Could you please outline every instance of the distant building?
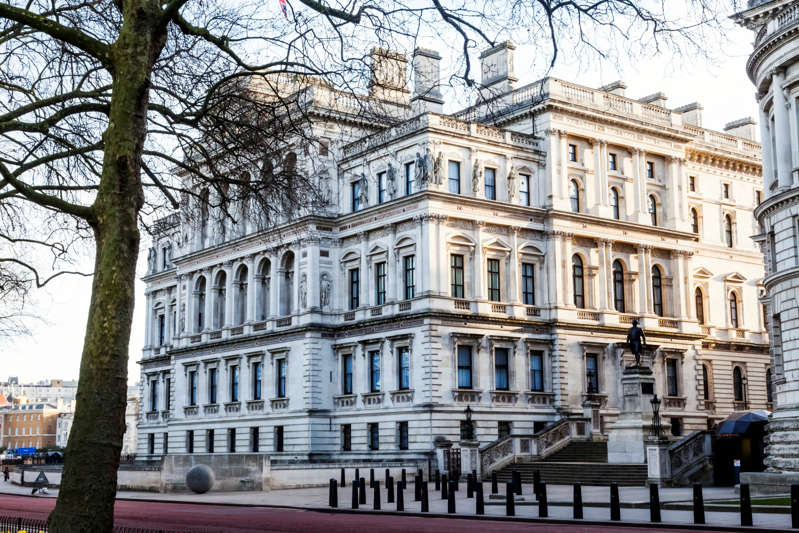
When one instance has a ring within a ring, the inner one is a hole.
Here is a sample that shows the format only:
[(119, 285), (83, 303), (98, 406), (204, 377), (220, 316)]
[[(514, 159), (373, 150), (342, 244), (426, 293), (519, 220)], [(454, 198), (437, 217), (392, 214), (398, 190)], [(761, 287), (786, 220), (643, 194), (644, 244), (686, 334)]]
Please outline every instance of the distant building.
[[(137, 430), (136, 426), (139, 412), (139, 400), (137, 387), (128, 387), (128, 394), (125, 417), (126, 429), (123, 440), (122, 455), (135, 455), (136, 447)], [(56, 446), (63, 448), (67, 446), (68, 441), (74, 418), (74, 409), (69, 412), (65, 412), (58, 415), (56, 434)]]
[(2, 445), (10, 449), (30, 447), (35, 449), (56, 446), (56, 439), (58, 415), (64, 410), (64, 403), (59, 405), (46, 403), (30, 403), (23, 405), (16, 405), (0, 410), (0, 415), (2, 419)]
[(67, 403), (75, 399), (76, 395), (78, 382), (75, 380), (67, 380), (57, 379), (40, 381), (35, 383), (20, 384), (18, 377), (9, 377), (7, 381), (0, 383), (0, 393), (8, 398), (10, 396), (15, 398), (23, 396), (30, 401), (53, 403), (60, 399)]

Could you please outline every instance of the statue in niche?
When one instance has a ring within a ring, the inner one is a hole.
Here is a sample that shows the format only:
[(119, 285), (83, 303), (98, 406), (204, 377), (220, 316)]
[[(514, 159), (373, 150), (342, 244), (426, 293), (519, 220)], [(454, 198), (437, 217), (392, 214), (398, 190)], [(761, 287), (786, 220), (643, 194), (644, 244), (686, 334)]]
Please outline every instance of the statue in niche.
[(482, 180), (483, 172), (480, 162), (476, 159), (473, 166), (472, 189), (474, 193), (478, 193), (480, 189), (480, 185)]
[(646, 338), (642, 328), (638, 327), (638, 320), (633, 319), (632, 326), (628, 331), (626, 341), (635, 358), (635, 367), (640, 367), (641, 360), (641, 356), (643, 349), (646, 345)]
[(322, 273), (320, 280), (320, 307), (324, 310), (330, 306), (331, 283), (329, 277), (327, 273)]
[(508, 173), (507, 179), (509, 199), (513, 199), (517, 196), (518, 178), (518, 174), (515, 167), (511, 166)]
[(179, 330), (181, 333), (185, 332), (185, 303), (181, 303), (180, 309), (179, 326)]
[(299, 285), (300, 307), (302, 309), (307, 308), (307, 277), (305, 273), (303, 273)]
[(427, 187), (430, 178), (429, 167), (429, 158), (427, 154), (423, 156), (420, 152), (417, 151), (414, 168), (415, 172), (415, 185), (420, 191)]
[(320, 179), (320, 202), (323, 207), (331, 205), (332, 193), (329, 174), (327, 170), (323, 170), (320, 174), (319, 181)]
[(148, 252), (148, 273), (153, 273), (156, 271), (157, 257), (157, 253), (154, 247), (151, 247)]
[(443, 183), (443, 175), (444, 169), (443, 152), (439, 150), (433, 162), (433, 178), (435, 184), (440, 185)]
[(395, 199), (397, 191), (396, 180), (396, 168), (389, 162), (386, 173), (387, 175), (387, 189), (389, 197), (391, 200)]
[(365, 174), (362, 173), (359, 182), (359, 201), (361, 208), (362, 208), (368, 205), (368, 180)]

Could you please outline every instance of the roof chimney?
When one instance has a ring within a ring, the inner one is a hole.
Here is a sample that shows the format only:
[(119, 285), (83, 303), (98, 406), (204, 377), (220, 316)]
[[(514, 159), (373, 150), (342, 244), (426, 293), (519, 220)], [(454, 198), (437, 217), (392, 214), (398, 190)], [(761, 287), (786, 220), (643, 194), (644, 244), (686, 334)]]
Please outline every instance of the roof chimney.
[(661, 107), (665, 107), (667, 98), (664, 92), (657, 92), (639, 99), (639, 102), (646, 104), (649, 104)]
[(425, 112), (443, 113), (443, 101), (440, 89), (440, 64), (441, 56), (434, 50), (423, 48), (416, 48), (413, 57), (414, 87), (413, 96), (411, 100), (414, 115)]
[(409, 92), (407, 88), (408, 83), (407, 76), (407, 58), (404, 54), (383, 48), (372, 48), (370, 53), (372, 77), (369, 83), (370, 96), (377, 99), (398, 101), (400, 103), (407, 103)]
[(603, 86), (598, 89), (606, 92), (616, 95), (624, 97), (627, 86), (622, 80), (618, 80)]
[(517, 79), (514, 74), (514, 70), (513, 51), (516, 49), (515, 44), (510, 41), (505, 41), (481, 53), (480, 57), (481, 63), (481, 83), (484, 89), (488, 90), (494, 94), (502, 94), (513, 90), (515, 83)]
[(752, 117), (747, 117), (742, 119), (737, 120), (727, 123), (724, 128), (724, 131), (729, 134), (749, 140), (755, 140), (755, 130), (756, 123)]
[(702, 115), (703, 107), (699, 102), (694, 102), (674, 109), (674, 111), (682, 114), (683, 124), (696, 126), (698, 127), (702, 127)]

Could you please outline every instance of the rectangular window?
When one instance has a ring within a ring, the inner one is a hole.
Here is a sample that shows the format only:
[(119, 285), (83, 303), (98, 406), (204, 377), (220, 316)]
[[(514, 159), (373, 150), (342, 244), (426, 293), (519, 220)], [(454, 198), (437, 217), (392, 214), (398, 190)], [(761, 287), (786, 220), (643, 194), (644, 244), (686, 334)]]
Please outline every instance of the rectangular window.
[(207, 453), (214, 453), (214, 448), (215, 440), (214, 429), (208, 429), (206, 432), (206, 449)]
[(596, 354), (586, 354), (586, 392), (594, 394), (599, 393), (598, 367), (597, 362), (598, 362)]
[(473, 385), (472, 378), (472, 347), (467, 345), (459, 345), (457, 350), (458, 380), (458, 388), (463, 389), (471, 389)]
[(654, 174), (654, 163), (650, 161), (646, 161), (646, 170), (647, 178), (652, 179), (654, 179), (655, 175)]
[(351, 183), (351, 206), (352, 212), (358, 211), (360, 207), (360, 181), (355, 182)]
[(495, 363), (495, 384), (496, 390), (509, 390), (509, 352), (507, 348), (496, 348), (494, 353)]
[(259, 448), (260, 434), (259, 427), (250, 427), (250, 450), (253, 454), (259, 452)]
[(696, 178), (693, 176), (689, 176), (689, 191), (692, 192), (696, 192)]
[(487, 259), (488, 281), (488, 296), (490, 301), (500, 301), (500, 261), (497, 259)]
[(386, 200), (386, 171), (377, 174), (378, 196), (378, 204), (383, 204)]
[(530, 390), (532, 391), (543, 392), (544, 388), (543, 371), (543, 353), (540, 351), (530, 351)]
[(380, 262), (375, 265), (375, 275), (376, 305), (381, 305), (385, 304), (386, 296), (386, 262)]
[(166, 247), (162, 247), (161, 252), (162, 250), (162, 270), (166, 270), (168, 265), (168, 250)]
[(163, 433), (163, 454), (168, 454), (169, 447), (169, 443), (168, 434), (167, 432)]
[(286, 398), (286, 379), (287, 361), (284, 357), (283, 359), (277, 359), (277, 371), (276, 394), (277, 398)]
[(381, 359), (379, 350), (369, 351), (369, 357), (370, 365), (369, 369), (370, 375), (370, 392), (379, 392), (381, 389), (380, 374), (381, 376)]
[(398, 442), (400, 450), (408, 450), (408, 421), (398, 422)]
[(519, 201), (520, 205), (527, 206), (531, 206), (530, 193), (530, 189), (531, 185), (530, 180), (530, 175), (524, 174), (519, 174)]
[(506, 437), (511, 434), (512, 423), (507, 421), (498, 421), (498, 438), (501, 439)]
[(274, 448), (275, 452), (284, 452), (284, 426), (275, 426), (274, 431)]
[(162, 347), (165, 343), (166, 325), (165, 319), (167, 317), (163, 314), (162, 314), (158, 316), (158, 345)]
[(573, 162), (577, 162), (577, 149), (576, 145), (572, 144), (568, 144), (568, 155), (569, 161)]
[(148, 441), (148, 454), (150, 455), (154, 455), (155, 451), (155, 440), (154, 442), (155, 434), (151, 433), (147, 435)]
[(165, 407), (166, 412), (171, 410), (171, 377), (167, 377), (165, 381), (164, 391)]
[(398, 366), (398, 390), (409, 390), (410, 386), (410, 378), (409, 374), (410, 370), (410, 362), (409, 347), (405, 346), (397, 348)]
[(464, 256), (459, 254), (450, 254), (451, 277), (451, 296), (454, 298), (464, 298)]
[(230, 453), (236, 453), (236, 428), (228, 428), (228, 448)]
[(760, 190), (756, 190), (755, 193), (755, 204), (756, 206), (760, 204), (762, 201), (762, 193)]
[(239, 402), (239, 369), (238, 365), (236, 365), (231, 367), (230, 382), (230, 402)]
[(678, 388), (677, 363), (676, 359), (671, 358), (666, 360), (667, 388), (667, 392), (668, 396), (678, 396), (679, 393)]
[(484, 173), (484, 181), (485, 198), (491, 200), (496, 200), (496, 170), (492, 168), (485, 168)]
[(448, 189), (450, 193), (460, 194), (460, 162), (454, 161), (448, 161)]
[(369, 443), (369, 450), (379, 450), (379, 426), (376, 422), (368, 425)]
[(150, 380), (150, 411), (156, 411), (158, 407), (158, 384), (156, 379)]
[(729, 199), (730, 197), (730, 186), (728, 183), (724, 183), (723, 185), (722, 183), (723, 189), (723, 198), (725, 199)]
[(523, 303), (526, 305), (535, 305), (534, 271), (534, 264), (528, 263), (522, 263), (522, 289)]
[(252, 400), (260, 400), (262, 397), (262, 365), (259, 361), (252, 364)]
[(351, 451), (352, 449), (351, 428), (351, 424), (345, 424), (341, 426), (342, 442), (342, 451)]
[(342, 368), (342, 394), (348, 395), (353, 393), (353, 366), (352, 368), (353, 359), (351, 354), (343, 355)]
[(349, 269), (349, 306), (350, 310), (356, 310), (359, 306), (359, 268)]
[(405, 194), (409, 195), (413, 194), (414, 190), (414, 163), (410, 162), (404, 164), (405, 176)]
[(208, 404), (217, 404), (217, 368), (212, 368), (208, 370)]
[(408, 255), (403, 258), (405, 295), (405, 299), (412, 299), (415, 295), (415, 255)]
[(189, 406), (197, 406), (197, 371), (189, 371)]
[(609, 153), (609, 159), (608, 164), (609, 170), (616, 171), (618, 170), (617, 163), (617, 154), (613, 153)]

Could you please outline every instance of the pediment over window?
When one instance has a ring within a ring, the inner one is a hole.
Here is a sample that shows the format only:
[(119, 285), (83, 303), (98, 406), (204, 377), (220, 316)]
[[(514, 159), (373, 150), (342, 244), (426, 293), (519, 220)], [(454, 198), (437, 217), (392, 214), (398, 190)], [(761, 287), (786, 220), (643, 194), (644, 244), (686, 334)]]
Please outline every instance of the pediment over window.
[(695, 278), (704, 279), (709, 279), (713, 277), (713, 273), (703, 267), (701, 267), (694, 271), (694, 276)]
[(404, 236), (406, 237), (402, 237), (395, 243), (394, 248), (400, 248), (414, 246), (415, 242), (410, 237)]
[(475, 242), (465, 235), (461, 234), (455, 234), (447, 237), (447, 244), (455, 246), (462, 246), (471, 248), (475, 248)]
[(520, 254), (532, 255), (543, 256), (544, 254), (539, 248), (533, 245), (529, 244), (524, 244), (526, 245), (521, 246), (519, 250)]
[(379, 244), (371, 248), (368, 254), (368, 255), (372, 256), (373, 255), (382, 254), (387, 252), (387, 249), (383, 246)]
[(743, 283), (747, 281), (745, 277), (740, 274), (736, 272), (733, 272), (728, 274), (724, 277), (724, 281), (730, 283)]
[(493, 250), (508, 253), (512, 250), (507, 244), (502, 241), (498, 239), (495, 239), (483, 245), (483, 248), (487, 250)]
[(357, 251), (351, 250), (347, 252), (342, 256), (341, 261), (343, 263), (354, 261), (356, 261), (360, 259), (360, 255)]

